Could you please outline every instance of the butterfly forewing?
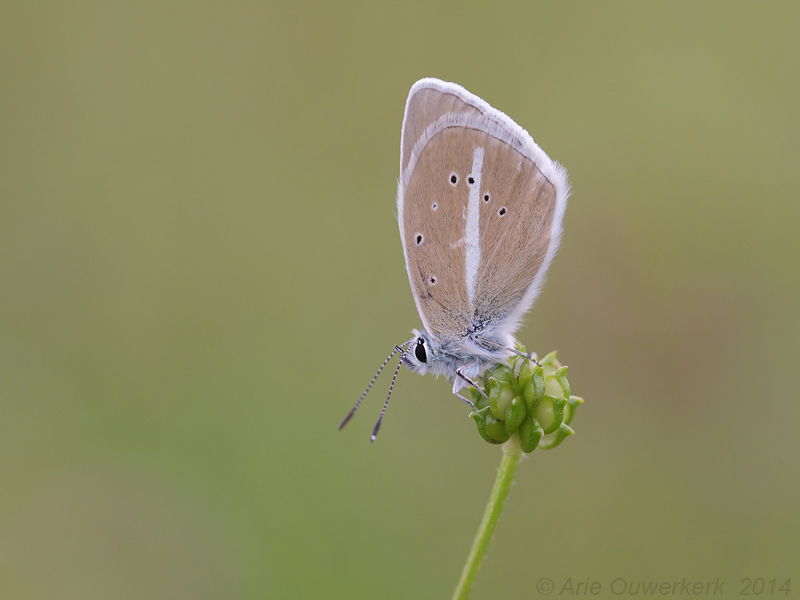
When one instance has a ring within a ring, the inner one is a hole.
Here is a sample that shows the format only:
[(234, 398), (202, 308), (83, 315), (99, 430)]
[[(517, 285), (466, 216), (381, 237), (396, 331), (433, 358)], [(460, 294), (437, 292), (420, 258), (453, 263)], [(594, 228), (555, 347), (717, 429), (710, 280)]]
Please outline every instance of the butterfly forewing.
[(481, 114), (479, 109), (462, 99), (456, 94), (443, 91), (437, 87), (426, 87), (422, 86), (411, 92), (407, 104), (401, 140), (401, 176), (408, 165), (414, 145), (423, 134), (425, 130), (443, 115), (450, 113), (463, 113), (477, 115)]
[(470, 304), (465, 278), (466, 245), (464, 239), (469, 197), (468, 179), (473, 162), (473, 147), (475, 142), (486, 143), (486, 133), (460, 128), (448, 128), (433, 136), (420, 153), (406, 187), (403, 207), (404, 243), (407, 254), (407, 266), (412, 287), (415, 292), (420, 314), (430, 333), (442, 341), (462, 335), (472, 323), (473, 310)]

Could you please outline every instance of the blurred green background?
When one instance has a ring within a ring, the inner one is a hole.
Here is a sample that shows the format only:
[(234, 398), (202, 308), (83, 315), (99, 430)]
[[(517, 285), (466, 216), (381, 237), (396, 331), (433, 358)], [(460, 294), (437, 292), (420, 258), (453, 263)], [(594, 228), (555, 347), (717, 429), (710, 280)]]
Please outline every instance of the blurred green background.
[(446, 382), (402, 372), (379, 441), (367, 440), (390, 380), (385, 376), (345, 432), (335, 430), (389, 350), (419, 324), (403, 264), (394, 208), (402, 113), (409, 86), (425, 75), (457, 82), (517, 120), (569, 173), (573, 189), (561, 253), (519, 339), (538, 353), (559, 349), (575, 392), (587, 399), (574, 424), (577, 434), (552, 453), (537, 451), (522, 466), (474, 592), (474, 598), (533, 598), (538, 578), (589, 580), (727, 580), (726, 594), (738, 593), (741, 578), (795, 578), (792, 595), (800, 589), (800, 450), (797, 366), (800, 331), (800, 7), (799, 3), (479, 3), (48, 2), (0, 4), (0, 598), (449, 598), (492, 486), (500, 451), (482, 441)]

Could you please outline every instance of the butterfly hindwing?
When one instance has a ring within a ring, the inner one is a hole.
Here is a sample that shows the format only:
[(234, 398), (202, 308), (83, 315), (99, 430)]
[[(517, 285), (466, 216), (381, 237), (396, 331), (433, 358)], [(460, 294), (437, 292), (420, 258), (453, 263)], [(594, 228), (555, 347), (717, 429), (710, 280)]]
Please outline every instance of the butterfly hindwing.
[(545, 178), (532, 160), (519, 153), (511, 146), (495, 138), (490, 138), (487, 150), (484, 155), (484, 167), (480, 197), (481, 212), (480, 229), (481, 260), (477, 275), (474, 308), (477, 319), (497, 324), (512, 314), (520, 304), (544, 265), (548, 249), (552, 241), (552, 227), (555, 216), (556, 196), (555, 186)]

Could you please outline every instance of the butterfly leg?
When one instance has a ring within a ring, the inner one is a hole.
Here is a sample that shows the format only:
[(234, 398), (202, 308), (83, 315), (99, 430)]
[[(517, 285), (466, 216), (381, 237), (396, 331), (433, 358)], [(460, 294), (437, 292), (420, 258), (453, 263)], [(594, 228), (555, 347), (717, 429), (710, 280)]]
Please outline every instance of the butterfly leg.
[(538, 366), (542, 366), (540, 362), (529, 353), (522, 352), (514, 348), (508, 347), (500, 343), (481, 336), (475, 336), (478, 340), (494, 345), (495, 347), (502, 348), (517, 355), (522, 356), (526, 358), (534, 363)]
[(469, 406), (474, 410), (478, 410), (477, 406), (472, 402), (457, 392), (454, 392), (455, 397), (456, 396)]
[[(486, 400), (488, 403), (489, 399), (486, 394), (477, 383), (462, 373), (460, 368), (456, 370), (456, 374), (470, 386), (478, 390), (478, 391)], [(458, 396), (465, 401), (467, 400), (461, 396), (454, 390), (454, 394)], [(471, 401), (467, 403), (472, 404)]]

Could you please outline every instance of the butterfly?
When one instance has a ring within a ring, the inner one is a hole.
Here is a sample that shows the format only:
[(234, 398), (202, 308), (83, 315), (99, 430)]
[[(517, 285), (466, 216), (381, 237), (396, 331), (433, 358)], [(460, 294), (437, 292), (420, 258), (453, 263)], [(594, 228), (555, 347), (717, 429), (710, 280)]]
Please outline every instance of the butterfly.
[(349, 414), (339, 424), (340, 429), (350, 420), (392, 356), (401, 354), (385, 403), (370, 439), (376, 440), (401, 365), (418, 374), (444, 375), (453, 385), (453, 393), (474, 409), (475, 405), (459, 392), (468, 385), (481, 391), (475, 380), (489, 367), (519, 353), (514, 335), (537, 296), (560, 241), (563, 218), (570, 190), (565, 169), (549, 158), (525, 131), (511, 119), (459, 85), (427, 77), (414, 83), (407, 98), (401, 133), (400, 173), (397, 196), (399, 229), (410, 287), (422, 325), (406, 343), (395, 346)]

